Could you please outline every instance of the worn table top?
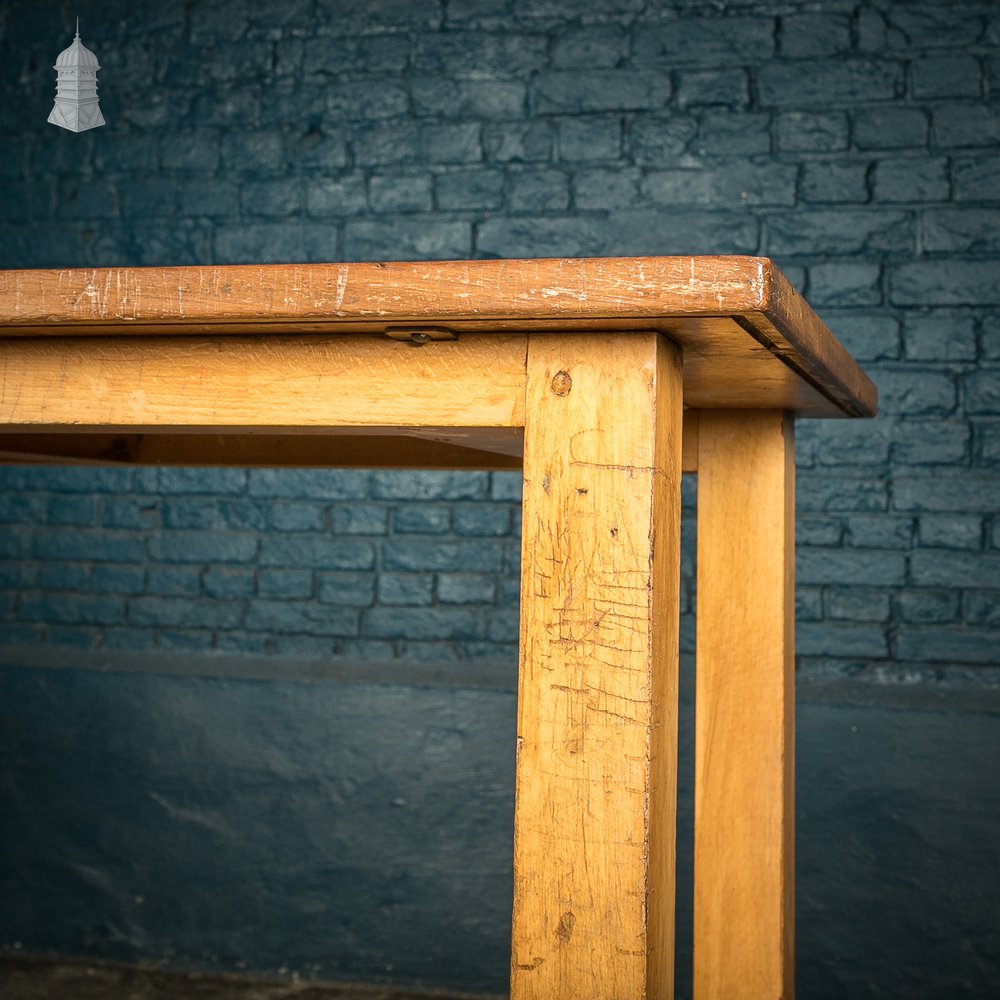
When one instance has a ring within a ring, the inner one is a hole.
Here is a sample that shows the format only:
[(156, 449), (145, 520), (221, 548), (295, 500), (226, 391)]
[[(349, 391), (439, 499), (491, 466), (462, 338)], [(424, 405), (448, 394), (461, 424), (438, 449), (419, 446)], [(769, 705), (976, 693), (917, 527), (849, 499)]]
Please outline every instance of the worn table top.
[(683, 345), (685, 405), (692, 407), (772, 407), (792, 410), (802, 416), (871, 416), (876, 410), (875, 386), (772, 262), (765, 258), (734, 256), (664, 257), (340, 263), (15, 270), (0, 271), (0, 336), (56, 337), (71, 336), (317, 334), (362, 334), (382, 336), (407, 328), (438, 327), (466, 336), (487, 332), (584, 331), (604, 336), (622, 330), (660, 330)]

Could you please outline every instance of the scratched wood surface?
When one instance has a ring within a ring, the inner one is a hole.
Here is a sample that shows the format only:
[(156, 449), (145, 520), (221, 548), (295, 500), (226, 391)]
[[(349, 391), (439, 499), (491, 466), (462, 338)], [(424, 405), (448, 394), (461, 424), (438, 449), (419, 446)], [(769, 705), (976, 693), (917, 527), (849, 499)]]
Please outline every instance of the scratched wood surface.
[(524, 498), (511, 1000), (661, 1000), (672, 995), (681, 427), (681, 374), (677, 346), (656, 334), (630, 334), (613, 340), (586, 336), (529, 339)]
[(782, 412), (704, 411), (699, 416), (696, 656), (694, 975), (694, 1000), (793, 1000), (793, 960), (794, 582), (794, 468), (792, 422)]
[(490, 335), (421, 347), (373, 336), (169, 337), (81, 337), (0, 339), (0, 421), (10, 432), (27, 428), (76, 431), (122, 428), (134, 431), (245, 428), (251, 431), (343, 427), (514, 427), (523, 425), (526, 335)]
[(469, 333), (550, 329), (601, 332), (656, 328), (685, 346), (685, 389), (688, 406), (781, 407), (808, 415), (871, 415), (875, 408), (875, 388), (822, 322), (766, 258), (728, 256), (250, 265), (0, 271), (0, 336), (145, 333), (208, 334), (378, 332), (400, 325), (440, 324)]

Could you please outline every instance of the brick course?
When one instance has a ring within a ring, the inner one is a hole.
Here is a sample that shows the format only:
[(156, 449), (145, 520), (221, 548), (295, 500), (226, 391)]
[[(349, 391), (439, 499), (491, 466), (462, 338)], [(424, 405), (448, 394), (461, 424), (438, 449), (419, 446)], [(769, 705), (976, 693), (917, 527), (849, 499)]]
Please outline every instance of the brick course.
[[(84, 35), (101, 57), (102, 129), (75, 136), (44, 124), (55, 81), (50, 65), (66, 34), (24, 2), (11, 4), (0, 24), (0, 60), (19, 69), (4, 79), (0, 157), (0, 267), (42, 267), (492, 256), (733, 252), (772, 255), (877, 381), (883, 403), (877, 421), (799, 426), (800, 651), (809, 666), (861, 663), (872, 669), (989, 664), (1000, 640), (1000, 444), (1000, 20), (989, 0), (832, 2), (645, 3), (641, 0), (422, 0), (276, 0), (269, 4), (196, 2), (94, 9)], [(457, 659), (513, 653), (516, 636), (519, 481), (515, 474), (10, 467), (0, 471), (0, 608), (7, 638), (93, 647), (305, 652), (359, 656)]]

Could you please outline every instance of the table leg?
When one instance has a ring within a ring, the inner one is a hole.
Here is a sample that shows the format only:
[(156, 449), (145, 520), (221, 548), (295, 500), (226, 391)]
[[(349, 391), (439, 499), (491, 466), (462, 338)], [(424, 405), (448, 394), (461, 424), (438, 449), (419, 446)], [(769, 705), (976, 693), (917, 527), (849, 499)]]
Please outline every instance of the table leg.
[(792, 417), (776, 411), (701, 411), (699, 429), (698, 466), (694, 950), (694, 1000), (791, 1000), (794, 992), (793, 959), (794, 906), (793, 902), (794, 618), (794, 476)]
[(682, 396), (680, 351), (655, 332), (617, 335), (530, 335), (524, 459), (521, 616), (511, 1000), (663, 1000), (672, 996), (673, 954), (680, 483)]

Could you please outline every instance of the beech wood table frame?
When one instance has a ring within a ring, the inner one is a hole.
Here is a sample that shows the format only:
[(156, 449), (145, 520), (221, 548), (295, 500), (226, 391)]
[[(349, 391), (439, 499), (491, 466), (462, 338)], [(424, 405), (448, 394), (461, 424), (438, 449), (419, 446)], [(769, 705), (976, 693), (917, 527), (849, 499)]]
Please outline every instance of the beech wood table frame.
[(769, 260), (747, 257), (664, 257), (0, 271), (0, 462), (524, 469), (511, 995), (516, 1000), (634, 1000), (672, 996), (673, 965), (680, 486), (682, 470), (698, 472), (694, 987), (697, 1000), (793, 996), (793, 417), (872, 416), (875, 387)]

